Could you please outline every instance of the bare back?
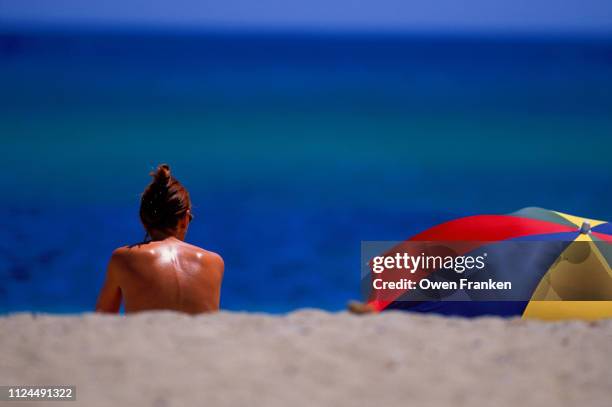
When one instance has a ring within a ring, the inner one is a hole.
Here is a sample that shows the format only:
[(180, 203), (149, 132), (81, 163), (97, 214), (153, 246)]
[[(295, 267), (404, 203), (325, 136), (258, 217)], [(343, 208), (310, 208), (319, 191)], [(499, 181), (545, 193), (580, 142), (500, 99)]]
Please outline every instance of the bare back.
[(114, 312), (118, 311), (123, 296), (126, 313), (150, 310), (174, 310), (193, 314), (218, 310), (221, 284), (224, 269), (223, 260), (216, 254), (171, 237), (160, 241), (154, 241), (137, 245), (124, 247), (115, 250), (109, 263), (105, 285), (101, 292), (97, 307), (98, 311)]

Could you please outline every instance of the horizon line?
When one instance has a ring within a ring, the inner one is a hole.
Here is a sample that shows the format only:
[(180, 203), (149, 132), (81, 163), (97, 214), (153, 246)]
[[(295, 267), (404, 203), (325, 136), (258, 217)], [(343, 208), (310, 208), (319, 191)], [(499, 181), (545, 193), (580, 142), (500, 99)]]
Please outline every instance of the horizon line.
[(252, 24), (239, 27), (226, 25), (210, 25), (206, 26), (192, 25), (177, 25), (155, 24), (97, 23), (89, 24), (85, 23), (31, 22), (17, 22), (3, 21), (0, 17), (0, 35), (28, 33), (104, 34), (163, 35), (207, 35), (238, 36), (249, 35), (258, 36), (350, 37), (439, 37), (507, 39), (557, 39), (612, 40), (612, 30), (588, 30), (548, 29), (542, 30), (507, 28), (492, 29), (476, 28), (459, 28), (455, 29), (441, 28), (408, 28), (404, 29), (393, 27), (364, 28), (297, 26), (282, 26), (272, 27)]

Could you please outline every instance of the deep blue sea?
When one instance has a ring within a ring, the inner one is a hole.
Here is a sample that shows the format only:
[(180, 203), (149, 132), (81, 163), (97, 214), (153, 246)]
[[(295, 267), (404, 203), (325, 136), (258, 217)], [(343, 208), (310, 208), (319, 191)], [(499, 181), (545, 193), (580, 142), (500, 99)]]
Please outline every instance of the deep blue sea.
[(149, 180), (148, 174), (159, 162), (169, 162), (176, 177), (190, 189), (196, 215), (187, 240), (223, 254), (226, 264), (221, 307), (233, 310), (285, 312), (302, 306), (341, 310), (349, 299), (359, 299), (359, 253), (361, 240), (402, 240), (423, 229), (458, 216), (483, 213), (507, 213), (526, 206), (541, 206), (592, 218), (612, 219), (612, 39), (338, 34), (57, 32), (4, 32), (0, 37), (0, 311), (84, 312), (93, 308), (111, 251), (118, 246), (139, 241), (145, 235), (138, 221), (139, 195)]

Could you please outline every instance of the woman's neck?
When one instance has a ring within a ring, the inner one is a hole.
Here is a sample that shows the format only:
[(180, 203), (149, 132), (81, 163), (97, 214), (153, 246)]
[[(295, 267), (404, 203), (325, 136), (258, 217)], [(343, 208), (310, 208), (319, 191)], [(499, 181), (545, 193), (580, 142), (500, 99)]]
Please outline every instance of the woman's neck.
[(180, 240), (184, 240), (184, 236), (180, 236), (180, 233), (176, 231), (165, 231), (155, 230), (148, 233), (152, 241), (160, 241), (165, 240), (169, 238), (174, 238)]

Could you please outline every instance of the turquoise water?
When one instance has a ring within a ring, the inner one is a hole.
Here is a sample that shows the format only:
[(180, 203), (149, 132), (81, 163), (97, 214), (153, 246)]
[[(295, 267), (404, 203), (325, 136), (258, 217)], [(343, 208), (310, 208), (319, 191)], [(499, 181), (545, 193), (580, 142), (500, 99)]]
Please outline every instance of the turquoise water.
[(579, 39), (514, 39), (378, 36), (203, 34), (57, 33), (6, 33), (0, 36), (0, 111), (2, 216), (0, 223), (0, 312), (23, 310), (78, 312), (92, 309), (110, 252), (116, 246), (137, 241), (143, 234), (137, 218), (139, 194), (148, 181), (147, 173), (159, 162), (169, 162), (176, 176), (191, 190), (196, 218), (187, 240), (222, 253), (227, 269), (221, 304), (225, 308), (280, 312), (306, 306), (340, 310), (348, 299), (359, 297), (359, 249), (361, 240), (400, 240), (441, 221), (475, 213), (505, 213), (533, 205), (610, 220), (612, 121), (612, 41)]

